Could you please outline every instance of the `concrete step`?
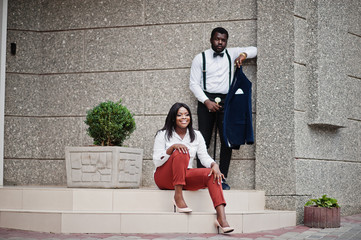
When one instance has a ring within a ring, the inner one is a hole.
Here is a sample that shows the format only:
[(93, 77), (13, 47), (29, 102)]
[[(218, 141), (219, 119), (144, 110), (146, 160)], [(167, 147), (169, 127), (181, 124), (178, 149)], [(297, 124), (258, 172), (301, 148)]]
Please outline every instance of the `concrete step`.
[[(216, 229), (214, 226), (215, 212), (207, 190), (194, 191), (185, 191), (184, 196), (188, 204), (194, 211), (190, 214), (174, 213), (172, 202), (174, 191), (163, 191), (155, 189), (91, 189), (57, 188), (3, 187), (0, 191), (0, 227), (37, 231), (61, 233), (215, 233)], [(243, 233), (267, 230), (296, 225), (296, 213), (292, 211), (274, 211), (264, 210), (265, 199), (263, 191), (248, 191), (232, 190), (224, 192), (227, 203), (226, 211), (229, 223), (234, 227), (236, 233)]]

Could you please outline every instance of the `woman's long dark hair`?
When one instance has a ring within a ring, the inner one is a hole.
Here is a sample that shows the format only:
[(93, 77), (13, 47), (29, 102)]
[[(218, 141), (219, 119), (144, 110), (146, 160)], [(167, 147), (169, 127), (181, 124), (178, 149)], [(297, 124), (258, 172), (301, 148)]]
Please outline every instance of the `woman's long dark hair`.
[(165, 123), (165, 124), (162, 129), (161, 129), (158, 131), (166, 130), (166, 135), (168, 139), (169, 140), (172, 136), (172, 134), (176, 126), (176, 119), (178, 111), (181, 107), (184, 107), (188, 111), (190, 118), (190, 122), (188, 126), (187, 127), (189, 131), (191, 142), (193, 142), (195, 138), (195, 132), (192, 125), (193, 120), (190, 108), (185, 104), (183, 103), (179, 103), (177, 102), (171, 107), (166, 118)]

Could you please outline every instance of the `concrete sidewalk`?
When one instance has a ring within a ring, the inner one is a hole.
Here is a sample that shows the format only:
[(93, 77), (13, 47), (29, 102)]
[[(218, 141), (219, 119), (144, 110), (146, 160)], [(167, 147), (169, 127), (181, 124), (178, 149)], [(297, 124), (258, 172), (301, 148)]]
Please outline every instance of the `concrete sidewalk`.
[(177, 240), (183, 240), (222, 239), (240, 239), (244, 240), (255, 239), (259, 240), (274, 239), (324, 239), (361, 240), (361, 214), (359, 214), (341, 218), (341, 228), (331, 228), (325, 229), (309, 228), (302, 225), (268, 231), (245, 234), (230, 234), (226, 235), (208, 234), (61, 234), (43, 233), (28, 231), (0, 228), (0, 239), (25, 240), (41, 239), (54, 240), (62, 239), (73, 240), (79, 239), (94, 240), (99, 239), (110, 240), (133, 239), (143, 239), (164, 240), (168, 239)]

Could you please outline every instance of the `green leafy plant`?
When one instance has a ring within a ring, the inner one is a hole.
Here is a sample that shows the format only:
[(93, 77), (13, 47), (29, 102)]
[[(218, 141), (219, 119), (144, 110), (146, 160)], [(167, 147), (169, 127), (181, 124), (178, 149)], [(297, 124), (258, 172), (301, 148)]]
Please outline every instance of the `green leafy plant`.
[(311, 199), (304, 205), (307, 206), (314, 205), (318, 207), (334, 208), (335, 207), (339, 208), (340, 207), (336, 199), (334, 198), (330, 198), (326, 196), (328, 195), (324, 195), (320, 198), (316, 199)]
[(94, 139), (94, 144), (104, 146), (121, 146), (124, 142), (136, 128), (135, 122), (133, 116), (127, 108), (121, 104), (121, 99), (115, 103), (111, 101), (103, 102), (97, 106), (87, 112), (85, 123), (89, 126), (87, 130), (88, 135)]

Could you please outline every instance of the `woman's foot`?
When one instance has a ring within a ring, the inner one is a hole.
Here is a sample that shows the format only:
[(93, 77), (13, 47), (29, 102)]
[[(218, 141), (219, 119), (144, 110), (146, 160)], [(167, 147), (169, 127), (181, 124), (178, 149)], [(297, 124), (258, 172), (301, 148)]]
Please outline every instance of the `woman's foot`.
[(229, 233), (235, 230), (233, 229), (235, 228), (230, 227), (227, 221), (227, 220), (224, 219), (221, 225), (221, 223), (220, 223), (218, 219), (215, 220), (215, 225), (217, 229), (219, 235), (220, 231), (222, 233)]
[(183, 206), (185, 207), (181, 207), (176, 203), (175, 199), (173, 200), (174, 206), (174, 212), (184, 213), (188, 213), (192, 212), (192, 209), (188, 208), (183, 199)]
[(174, 196), (174, 201), (175, 205), (179, 208), (186, 208), (188, 207), (186, 203), (185, 202), (185, 201), (181, 195), (180, 197)]
[(230, 225), (228, 223), (226, 219), (218, 218), (217, 219), (217, 220), (221, 227), (229, 227)]

